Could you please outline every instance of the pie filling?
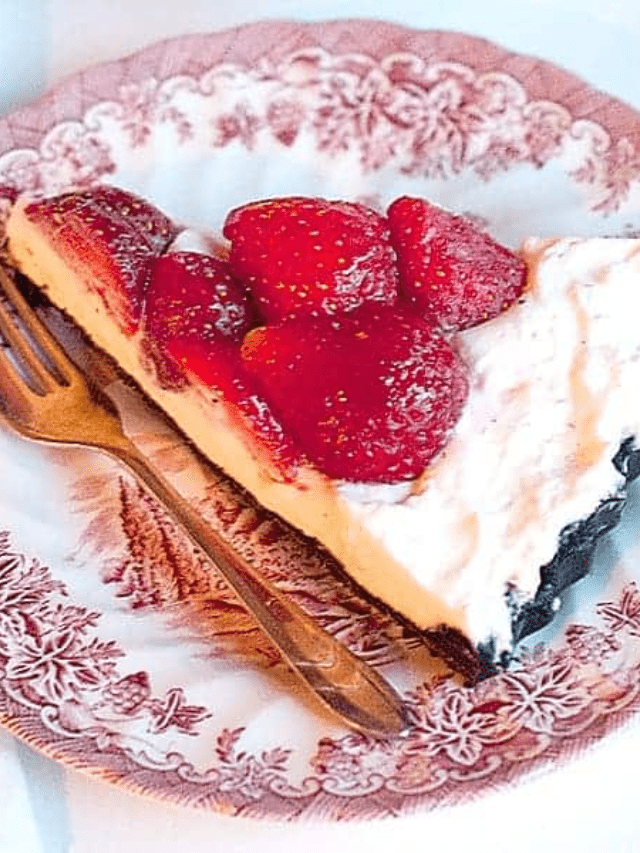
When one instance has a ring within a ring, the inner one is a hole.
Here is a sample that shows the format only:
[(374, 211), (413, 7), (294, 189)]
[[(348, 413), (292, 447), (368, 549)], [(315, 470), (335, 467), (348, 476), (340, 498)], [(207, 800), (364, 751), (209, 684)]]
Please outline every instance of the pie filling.
[[(427, 643), (473, 679), (508, 661), (517, 642), (552, 621), (563, 591), (588, 573), (597, 543), (620, 522), (628, 485), (640, 472), (640, 453), (634, 445), (640, 429), (640, 342), (629, 301), (640, 275), (640, 241), (629, 239), (568, 239), (526, 242), (518, 255), (526, 268), (526, 287), (512, 276), (498, 298), (484, 292), (470, 296), (464, 276), (463, 308), (454, 310), (442, 294), (426, 305), (419, 287), (399, 306), (379, 268), (398, 255), (402, 278), (415, 284), (417, 259), (413, 250), (359, 247), (359, 258), (375, 256), (375, 275), (355, 293), (341, 284), (339, 308), (329, 281), (329, 301), (319, 290), (309, 297), (325, 304), (307, 315), (304, 298), (290, 311), (245, 249), (246, 281), (260, 289), (255, 318), (217, 266), (228, 261), (223, 251), (214, 262), (192, 260), (193, 236), (154, 214), (132, 264), (122, 258), (122, 204), (118, 208), (115, 263), (77, 237), (98, 230), (108, 248), (113, 234), (86, 215), (60, 239), (59, 230), (33, 203), (18, 199), (7, 222), (8, 247), (13, 263), (130, 375), (209, 459), (255, 496), (261, 504), (321, 543), (365, 591), (424, 631)], [(440, 239), (439, 223), (424, 222), (424, 208), (406, 202), (389, 211), (390, 228), (416, 239), (412, 223)], [(466, 252), (432, 244), (429, 258), (434, 276), (458, 263)], [(202, 308), (194, 293), (211, 271), (216, 277), (217, 301)], [(197, 279), (184, 306), (181, 263), (196, 264)], [(231, 256), (255, 225), (238, 233), (238, 217), (230, 219)], [(170, 284), (153, 285), (158, 257), (165, 257)], [(348, 404), (368, 382), (374, 389), (351, 411)], [(481, 267), (483, 247), (471, 238), (473, 264)], [(354, 435), (376, 452), (368, 454), (349, 444)], [(363, 282), (362, 268), (350, 260), (351, 278)], [(379, 240), (378, 221), (359, 226)], [(149, 220), (130, 215), (134, 235)], [(162, 287), (151, 314), (149, 287)], [(399, 437), (409, 436), (410, 452), (398, 451)], [(332, 392), (330, 413), (317, 399)], [(455, 219), (456, 241), (468, 234)], [(292, 398), (298, 387), (310, 389), (306, 397)], [(487, 281), (504, 259), (495, 256)], [(204, 309), (208, 323), (195, 335)], [(393, 392), (405, 390), (401, 409)], [(318, 432), (309, 438), (309, 425), (318, 422)], [(211, 330), (212, 347), (201, 346)], [(420, 419), (426, 410), (430, 433)]]

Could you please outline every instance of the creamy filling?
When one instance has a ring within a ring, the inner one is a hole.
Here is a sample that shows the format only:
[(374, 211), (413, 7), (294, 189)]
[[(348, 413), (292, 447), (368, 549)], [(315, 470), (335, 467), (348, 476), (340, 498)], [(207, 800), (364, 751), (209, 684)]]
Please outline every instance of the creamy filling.
[(640, 334), (632, 305), (640, 277), (640, 240), (592, 239), (547, 243), (528, 241), (523, 250), (531, 271), (531, 285), (519, 304), (491, 322), (461, 334), (457, 342), (470, 368), (472, 392), (450, 443), (426, 472), (421, 493), (395, 503), (372, 489), (342, 485), (340, 489), (359, 524), (376, 533), (394, 560), (411, 569), (416, 581), (464, 612), (467, 633), (475, 642), (493, 636), (499, 649), (508, 649), (511, 638), (511, 617), (504, 595), (510, 590), (523, 601), (532, 598), (540, 582), (539, 568), (550, 561), (557, 550), (559, 533), (565, 526), (589, 515), (603, 499), (615, 493), (624, 480), (611, 463), (623, 438), (640, 434), (640, 400), (635, 390), (640, 382)]
[(519, 304), (485, 325), (461, 334), (456, 342), (470, 367), (471, 389), (467, 404), (450, 442), (417, 483), (390, 487), (332, 482), (314, 470), (303, 470), (294, 484), (280, 481), (260, 450), (236, 426), (225, 405), (197, 386), (181, 393), (161, 388), (146, 368), (136, 339), (128, 338), (105, 313), (102, 303), (23, 215), (18, 204), (8, 223), (9, 248), (19, 267), (77, 321), (102, 349), (108, 351), (208, 457), (253, 494), (258, 501), (309, 535), (318, 539), (365, 589), (423, 629), (445, 624), (463, 631), (476, 645), (493, 638), (498, 651), (511, 648), (511, 631), (507, 592), (527, 600), (537, 591), (540, 567), (553, 558), (561, 528), (589, 514), (623, 482), (610, 461), (625, 436), (640, 434), (640, 401), (634, 393), (640, 379), (640, 340), (628, 302), (640, 272), (640, 241), (607, 239), (528, 242), (523, 251), (531, 269), (530, 287)]

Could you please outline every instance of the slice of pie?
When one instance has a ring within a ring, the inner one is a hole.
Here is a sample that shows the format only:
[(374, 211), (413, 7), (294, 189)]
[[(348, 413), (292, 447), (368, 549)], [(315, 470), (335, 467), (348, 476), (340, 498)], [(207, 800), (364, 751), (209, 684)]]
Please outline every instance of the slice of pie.
[(630, 300), (640, 278), (640, 241), (629, 239), (527, 241), (516, 258), (466, 222), (418, 200), (399, 199), (384, 218), (353, 205), (294, 199), (250, 205), (231, 214), (224, 227), (232, 252), (210, 242), (206, 253), (194, 251), (189, 237), (151, 205), (121, 190), (102, 187), (49, 200), (17, 200), (7, 223), (8, 249), (14, 264), (126, 371), (204, 454), (275, 513), (325, 546), (364, 590), (422, 630), (433, 649), (473, 678), (508, 660), (519, 640), (550, 622), (564, 590), (588, 572), (598, 540), (619, 523), (629, 483), (640, 471), (634, 437), (640, 434), (640, 340)]

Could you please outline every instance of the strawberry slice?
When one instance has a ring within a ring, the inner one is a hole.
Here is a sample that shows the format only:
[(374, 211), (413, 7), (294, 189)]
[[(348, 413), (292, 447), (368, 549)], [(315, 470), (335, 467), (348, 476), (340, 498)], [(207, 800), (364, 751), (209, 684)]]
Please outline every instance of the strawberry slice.
[(254, 375), (268, 401), (309, 457), (330, 477), (363, 482), (395, 482), (416, 477), (443, 446), (462, 409), (467, 391), (466, 370), (453, 349), (428, 322), (417, 316), (387, 308), (368, 307), (337, 319), (302, 317), (250, 331), (242, 345), (242, 356), (249, 371)]
[(239, 345), (221, 337), (214, 344), (200, 340), (195, 336), (172, 337), (167, 343), (166, 352), (173, 360), (181, 375), (194, 377), (210, 389), (215, 397), (221, 396), (230, 406), (227, 410), (239, 428), (244, 430), (249, 442), (257, 442), (266, 453), (269, 461), (277, 467), (284, 480), (293, 480), (295, 470), (303, 461), (303, 453), (285, 429), (265, 398), (260, 394), (254, 379), (246, 370), (241, 358)]
[(148, 202), (127, 191), (114, 187), (102, 185), (91, 189), (32, 202), (26, 208), (25, 213), (48, 237), (55, 249), (59, 250), (78, 271), (85, 276), (87, 285), (98, 292), (107, 308), (127, 333), (132, 334), (138, 328), (145, 294), (153, 261), (177, 235), (178, 230), (168, 217)]
[(203, 349), (221, 347), (228, 342), (236, 344), (235, 350), (253, 322), (253, 313), (246, 293), (231, 276), (228, 263), (212, 256), (188, 251), (167, 253), (155, 261), (145, 300), (144, 321), (147, 347), (154, 360), (161, 382), (168, 387), (184, 385), (184, 377), (171, 356), (170, 347), (173, 341), (189, 338), (199, 342)]
[(188, 336), (200, 339), (206, 344), (222, 338), (239, 343), (253, 322), (253, 314), (246, 291), (232, 278), (228, 263), (213, 256), (191, 251), (169, 252), (155, 260), (149, 285), (145, 299), (145, 321), (148, 331), (161, 348), (174, 338)]
[(397, 254), (401, 293), (420, 310), (424, 317), (444, 329), (457, 330), (473, 326), (495, 317), (515, 301), (523, 291), (526, 283), (526, 267), (521, 259), (480, 230), (469, 220), (441, 209), (420, 198), (401, 197), (392, 203), (387, 212), (392, 242)]
[(95, 209), (97, 214), (113, 222), (120, 221), (138, 235), (139, 239), (147, 245), (154, 254), (160, 254), (177, 235), (179, 230), (167, 216), (148, 201), (120, 188), (104, 184), (95, 188), (70, 195), (76, 210), (80, 207)]
[(283, 475), (298, 463), (301, 454), (271, 410), (267, 402), (259, 396), (253, 378), (247, 374), (240, 356), (240, 343), (255, 319), (246, 291), (233, 279), (227, 262), (212, 256), (189, 251), (167, 253), (156, 260), (146, 297), (144, 314), (145, 340), (156, 365), (160, 380), (166, 387), (180, 387), (194, 377), (231, 405), (228, 412), (251, 440), (258, 440), (267, 451), (271, 461), (277, 464)]
[(264, 317), (270, 321), (303, 314), (336, 314), (350, 311), (366, 303), (393, 304), (397, 297), (397, 270), (386, 221), (374, 211), (360, 204), (301, 197), (289, 197), (251, 203), (229, 212), (222, 232), (231, 242), (230, 261), (234, 274), (249, 287)]

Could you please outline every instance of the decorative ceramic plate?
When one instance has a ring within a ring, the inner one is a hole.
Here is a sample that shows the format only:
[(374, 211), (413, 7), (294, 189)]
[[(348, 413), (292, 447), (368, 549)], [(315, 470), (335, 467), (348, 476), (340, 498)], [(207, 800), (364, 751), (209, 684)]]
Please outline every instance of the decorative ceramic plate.
[[(634, 490), (619, 530), (601, 543), (592, 576), (574, 588), (551, 633), (535, 636), (511, 669), (468, 689), (430, 658), (417, 636), (365, 601), (308, 542), (254, 505), (223, 477), (197, 459), (165, 422), (122, 386), (129, 431), (222, 532), (326, 627), (383, 671), (412, 705), (416, 723), (406, 736), (385, 742), (354, 734), (321, 715), (297, 693), (285, 668), (224, 584), (126, 472), (93, 452), (28, 444), (0, 428), (0, 721), (15, 734), (55, 759), (142, 793), (205, 809), (262, 817), (364, 819), (456, 802), (509, 783), (542, 766), (554, 766), (628, 721), (640, 708), (640, 504)], [(368, 20), (327, 24), (265, 23), (200, 37), (178, 38), (73, 77), (43, 100), (0, 122), (0, 183), (32, 193), (52, 193), (105, 180), (140, 192), (184, 224), (216, 230), (230, 207), (256, 197), (305, 192), (383, 204), (404, 193), (420, 194), (479, 218), (501, 241), (515, 246), (525, 235), (640, 233), (640, 114), (554, 66), (461, 34), (413, 31)]]

